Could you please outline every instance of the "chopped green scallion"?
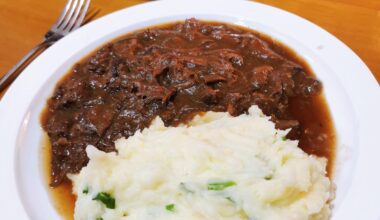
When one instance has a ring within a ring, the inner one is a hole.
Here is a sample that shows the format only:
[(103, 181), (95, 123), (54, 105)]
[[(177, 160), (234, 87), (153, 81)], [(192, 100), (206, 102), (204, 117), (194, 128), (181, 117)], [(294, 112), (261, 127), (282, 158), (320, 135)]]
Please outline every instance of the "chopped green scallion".
[(175, 206), (174, 204), (169, 204), (165, 206), (165, 208), (167, 211), (174, 212)]
[(88, 194), (89, 190), (89, 188), (87, 187), (83, 189), (82, 193), (84, 194)]
[(93, 198), (93, 200), (101, 201), (107, 208), (111, 209), (115, 209), (115, 200), (110, 194), (103, 192), (101, 192), (97, 194), (96, 197)]
[(226, 197), (227, 200), (233, 203), (235, 203), (235, 201), (230, 197)]
[(233, 181), (228, 181), (224, 182), (220, 182), (210, 183), (208, 185), (208, 190), (217, 190), (215, 191), (223, 190), (229, 187), (236, 185), (237, 184)]
[(266, 180), (270, 180), (274, 177), (272, 175), (268, 175), (263, 178)]

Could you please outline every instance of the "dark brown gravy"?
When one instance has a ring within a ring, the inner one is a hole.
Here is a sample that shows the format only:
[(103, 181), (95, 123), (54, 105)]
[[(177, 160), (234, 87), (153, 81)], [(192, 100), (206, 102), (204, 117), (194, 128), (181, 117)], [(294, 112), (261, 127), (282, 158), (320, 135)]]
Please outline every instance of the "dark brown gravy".
[(42, 157), (43, 171), (46, 182), (51, 199), (53, 205), (58, 213), (66, 220), (73, 220), (76, 196), (72, 194), (72, 183), (66, 180), (58, 186), (53, 188), (49, 186), (50, 181), (51, 177), (50, 174), (51, 168), (50, 164), (51, 160), (51, 146), (49, 138), (45, 132), (42, 138)]
[[(327, 171), (329, 176), (332, 177), (333, 173), (333, 165), (335, 154), (335, 142), (336, 140), (334, 127), (332, 123), (332, 119), (326, 102), (322, 92), (321, 94), (305, 98), (299, 97), (289, 98), (289, 105), (288, 110), (294, 119), (298, 120), (302, 126), (303, 132), (299, 136), (299, 145), (305, 152), (319, 156), (328, 158), (328, 164)], [(73, 219), (75, 196), (71, 194), (72, 188), (71, 183), (66, 180), (62, 183), (54, 188), (49, 188), (55, 206), (60, 214), (66, 219)], [(313, 75), (313, 73), (305, 62), (291, 50), (277, 42), (273, 41), (270, 37), (256, 33), (251, 30), (239, 27), (238, 29), (259, 35), (261, 39), (271, 43), (271, 47), (278, 53), (295, 62), (302, 66), (305, 72), (309, 75)], [(51, 146), (48, 138), (46, 135), (44, 143), (44, 148), (49, 149), (44, 151), (45, 171), (50, 183), (50, 173), (51, 169), (50, 165), (51, 159)], [(115, 42), (125, 37), (125, 36), (115, 39), (110, 42)], [(69, 76), (65, 76), (61, 81), (65, 80)], [(46, 117), (46, 113), (42, 113), (42, 117)], [(88, 59), (86, 56), (81, 62)], [(171, 26), (170, 25), (163, 25), (162, 27)]]

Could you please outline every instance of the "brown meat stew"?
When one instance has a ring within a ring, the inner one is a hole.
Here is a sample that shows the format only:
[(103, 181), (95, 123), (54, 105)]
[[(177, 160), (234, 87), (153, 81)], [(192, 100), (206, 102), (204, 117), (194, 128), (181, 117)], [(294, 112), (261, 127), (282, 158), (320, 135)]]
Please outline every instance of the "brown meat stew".
[(213, 22), (202, 22), (195, 19), (189, 19), (184, 22), (174, 23), (134, 32), (104, 46), (82, 61), (74, 66), (72, 71), (58, 84), (52, 96), (48, 101), (47, 110), (43, 113), (42, 124), (49, 137), (51, 144), (51, 186), (56, 186), (66, 179), (66, 173), (76, 173), (89, 162), (84, 148), (90, 144), (105, 152), (116, 151), (113, 142), (120, 137), (128, 137), (134, 134), (136, 130), (146, 128), (155, 116), (160, 116), (167, 126), (175, 126), (189, 120), (196, 114), (207, 111), (226, 111), (235, 116), (246, 112), (251, 105), (256, 104), (276, 123), (278, 129), (292, 129), (287, 138), (300, 139), (300, 145), (306, 152), (331, 159), (334, 145), (334, 132), (328, 110), (321, 93), (322, 85), (312, 74), (304, 63), (285, 47), (267, 37), (252, 31), (226, 24)]

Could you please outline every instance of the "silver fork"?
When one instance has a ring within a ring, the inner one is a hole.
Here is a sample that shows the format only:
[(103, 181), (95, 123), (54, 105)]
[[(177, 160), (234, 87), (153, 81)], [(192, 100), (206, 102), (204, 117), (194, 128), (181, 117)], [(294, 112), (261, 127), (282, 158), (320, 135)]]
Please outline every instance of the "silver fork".
[(14, 66), (0, 79), (0, 92), (4, 90), (8, 85), (14, 81), (17, 77), (25, 68), (29, 63), (43, 51), (49, 47), (63, 37), (75, 30), (81, 25), (86, 14), (91, 0), (68, 0), (61, 14), (58, 19), (45, 35), (43, 41), (36, 46), (30, 51)]

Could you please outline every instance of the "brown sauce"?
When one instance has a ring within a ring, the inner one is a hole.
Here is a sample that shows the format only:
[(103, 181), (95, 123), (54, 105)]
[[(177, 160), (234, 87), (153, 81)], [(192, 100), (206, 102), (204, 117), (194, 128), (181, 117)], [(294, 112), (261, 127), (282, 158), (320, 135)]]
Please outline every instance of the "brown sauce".
[[(335, 148), (335, 131), (327, 104), (323, 96), (321, 84), (314, 76), (307, 64), (291, 50), (266, 36), (240, 27), (213, 22), (201, 22), (191, 19), (183, 23), (166, 24), (143, 31), (137, 31), (114, 40), (81, 61), (60, 81), (41, 118), (42, 125), (49, 135), (49, 141), (44, 144), (51, 150), (45, 152), (46, 170), (51, 187), (50, 191), (58, 211), (67, 219), (72, 219), (75, 197), (71, 193), (71, 184), (64, 176), (69, 172), (77, 172), (88, 162), (84, 150), (89, 143), (106, 152), (114, 150), (113, 141), (123, 136), (127, 137), (133, 134), (135, 130), (147, 127), (154, 116), (160, 116), (168, 126), (187, 121), (197, 114), (207, 111), (227, 111), (234, 116), (244, 113), (250, 105), (257, 104), (266, 114), (271, 116), (277, 127), (281, 129), (292, 128), (287, 138), (300, 140), (299, 145), (306, 153), (328, 158), (328, 176), (332, 176)], [(90, 85), (91, 89), (85, 88), (77, 81)], [(174, 54), (166, 49), (174, 45), (179, 48), (172, 48)], [(223, 42), (217, 42), (235, 34), (237, 38), (231, 37)], [(236, 45), (252, 45), (242, 49)], [(129, 62), (120, 62), (121, 57)], [(199, 73), (194, 79), (194, 71)], [(167, 48), (157, 46), (165, 44)], [(203, 49), (197, 52), (201, 44)], [(255, 53), (248, 54), (249, 49)]]
[(51, 182), (51, 168), (50, 164), (51, 160), (51, 146), (49, 138), (45, 133), (42, 139), (42, 156), (43, 172), (47, 185), (49, 194), (51, 198), (51, 202), (58, 213), (66, 220), (73, 220), (75, 203), (76, 197), (72, 192), (72, 184), (70, 181), (66, 180), (56, 187), (51, 187), (47, 184)]

